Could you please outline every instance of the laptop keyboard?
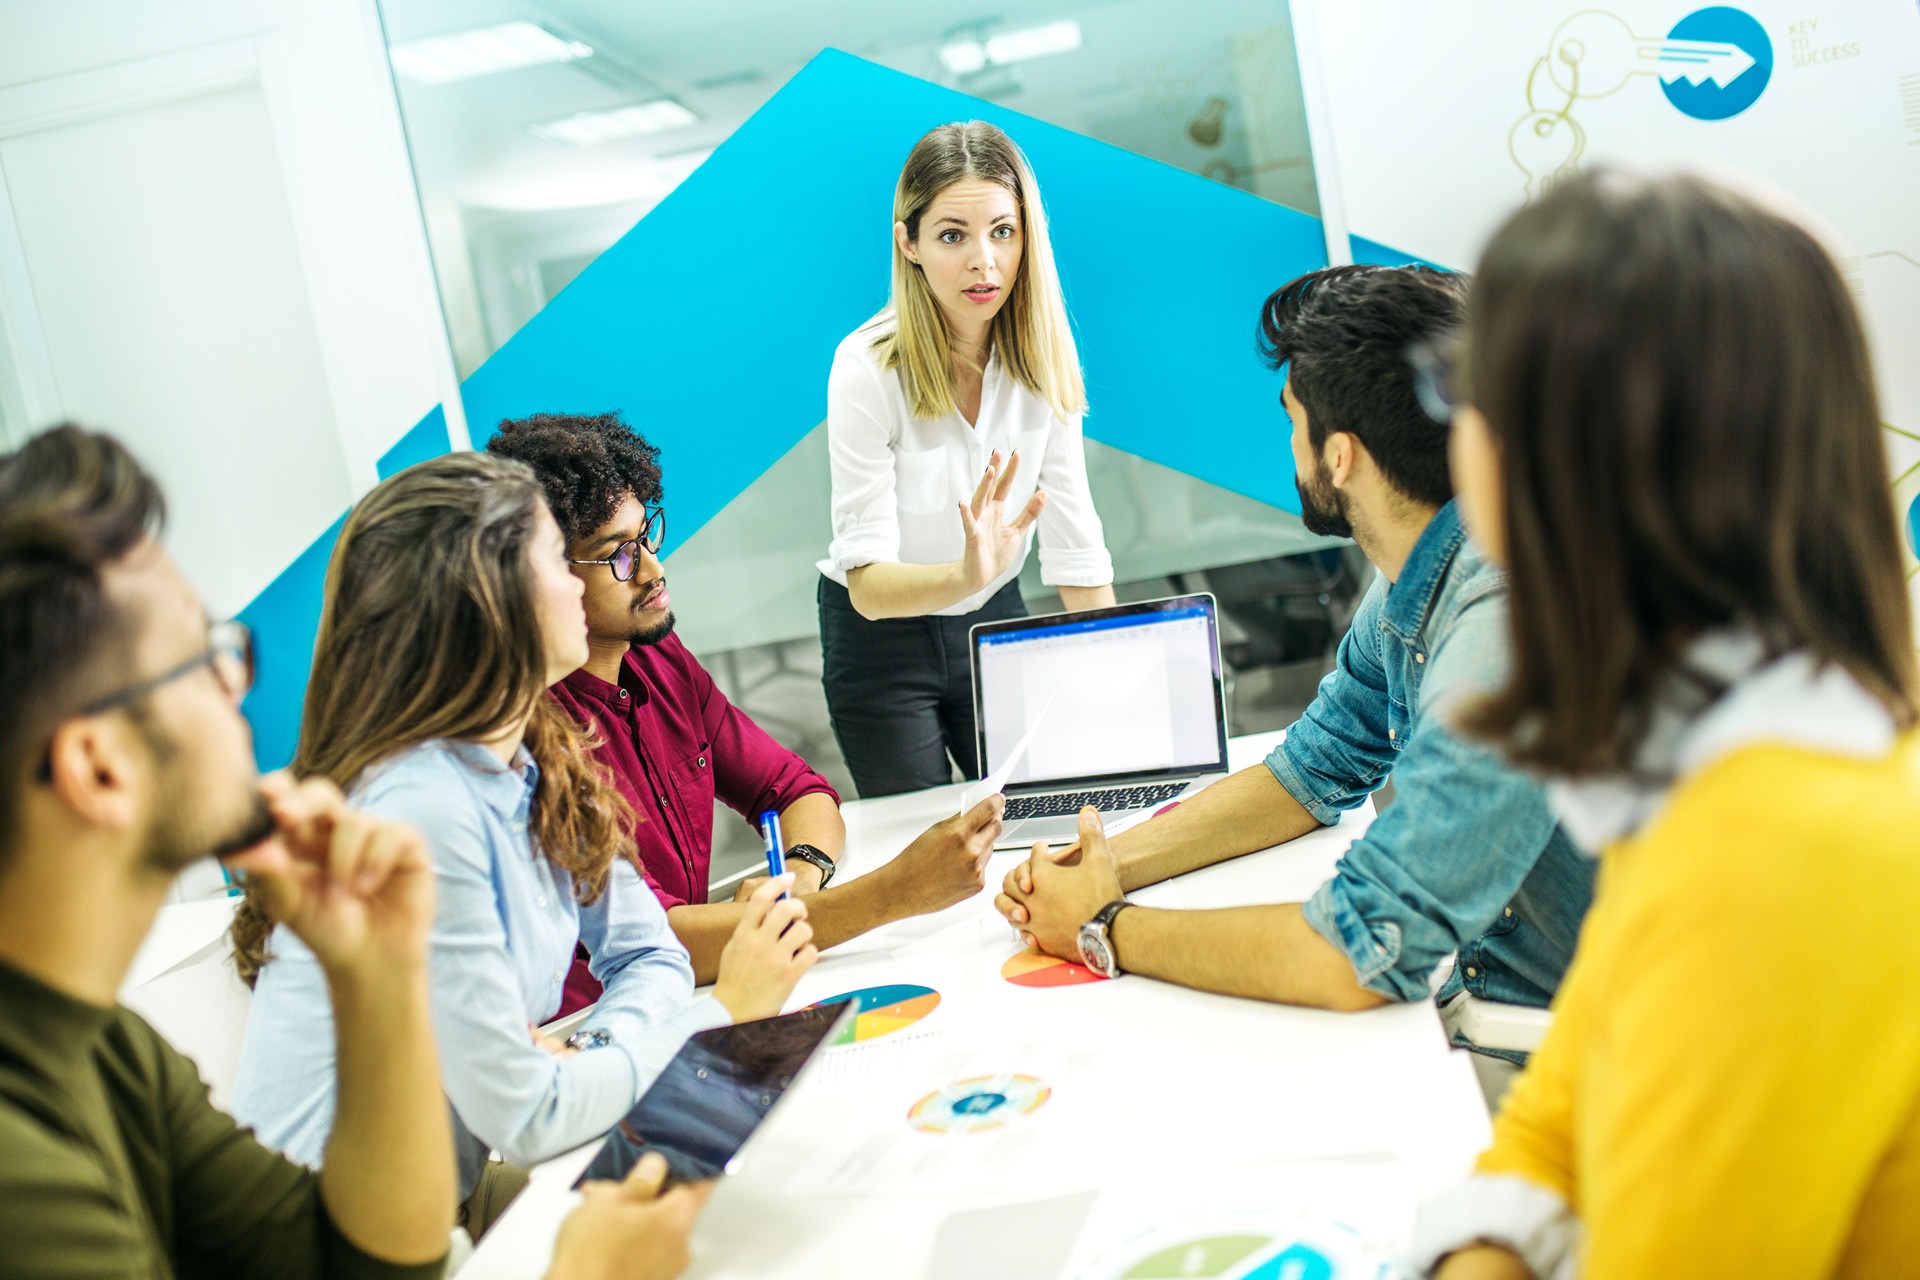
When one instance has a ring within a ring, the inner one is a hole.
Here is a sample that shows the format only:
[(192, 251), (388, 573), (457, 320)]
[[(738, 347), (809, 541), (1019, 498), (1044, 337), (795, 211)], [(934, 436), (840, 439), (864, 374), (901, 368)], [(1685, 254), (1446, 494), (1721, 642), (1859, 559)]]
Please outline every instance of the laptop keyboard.
[(1132, 811), (1152, 806), (1180, 794), (1190, 783), (1182, 781), (1138, 786), (1065, 793), (1008, 797), (1004, 813), (1005, 821), (1076, 814), (1084, 806), (1091, 805), (1104, 813)]

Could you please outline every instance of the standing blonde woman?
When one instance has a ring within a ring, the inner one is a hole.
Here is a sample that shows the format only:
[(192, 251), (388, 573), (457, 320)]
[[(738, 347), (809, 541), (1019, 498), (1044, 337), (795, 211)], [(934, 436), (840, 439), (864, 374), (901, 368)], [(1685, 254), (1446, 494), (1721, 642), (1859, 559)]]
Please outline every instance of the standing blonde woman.
[(1068, 610), (1112, 605), (1112, 565), (1088, 487), (1081, 431), (1086, 398), (1037, 184), (1024, 156), (1003, 131), (977, 121), (945, 125), (922, 137), (908, 157), (896, 190), (891, 303), (886, 310), (841, 342), (827, 387), (833, 535), (819, 589), (824, 686), (836, 736), (860, 794), (871, 798), (949, 782), (949, 755), (966, 777), (978, 777), (967, 635), (974, 623), (1024, 615), (1017, 579), (1038, 530), (1043, 583), (1058, 588)]

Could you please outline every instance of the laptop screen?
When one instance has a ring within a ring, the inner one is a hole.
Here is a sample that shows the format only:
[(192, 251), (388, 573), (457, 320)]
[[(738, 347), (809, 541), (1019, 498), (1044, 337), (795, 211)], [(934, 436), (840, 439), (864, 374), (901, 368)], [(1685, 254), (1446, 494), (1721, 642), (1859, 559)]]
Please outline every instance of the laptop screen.
[(1212, 597), (1196, 595), (1075, 614), (980, 625), (973, 632), (977, 711), (983, 772), (994, 772), (1033, 730), (1026, 755), (1009, 777), (1008, 785), (1041, 784), (1170, 772), (1198, 773), (1225, 768), (1225, 743), (1216, 622)]

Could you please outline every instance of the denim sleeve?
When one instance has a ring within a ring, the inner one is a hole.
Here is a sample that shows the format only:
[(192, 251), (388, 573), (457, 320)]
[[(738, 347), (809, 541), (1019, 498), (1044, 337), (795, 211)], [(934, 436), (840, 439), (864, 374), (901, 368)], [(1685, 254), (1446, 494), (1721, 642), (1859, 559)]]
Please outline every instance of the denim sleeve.
[(1355, 807), (1382, 784), (1394, 766), (1395, 750), (1387, 735), (1389, 694), (1380, 648), (1381, 621), (1387, 587), (1386, 578), (1376, 575), (1339, 647), (1335, 667), (1321, 682), (1315, 698), (1265, 762), (1276, 779), (1319, 823), (1336, 824), (1342, 812)]
[(1394, 1000), (1426, 999), (1432, 973), (1442, 960), (1491, 925), (1528, 876), (1555, 827), (1540, 787), (1480, 746), (1463, 741), (1448, 728), (1448, 714), (1460, 699), (1490, 688), (1502, 674), (1507, 645), (1503, 595), (1492, 594), (1466, 606), (1430, 655), (1425, 686), (1394, 775), (1395, 801), (1341, 859), (1334, 875), (1303, 907), (1307, 921), (1350, 957), (1360, 983)]

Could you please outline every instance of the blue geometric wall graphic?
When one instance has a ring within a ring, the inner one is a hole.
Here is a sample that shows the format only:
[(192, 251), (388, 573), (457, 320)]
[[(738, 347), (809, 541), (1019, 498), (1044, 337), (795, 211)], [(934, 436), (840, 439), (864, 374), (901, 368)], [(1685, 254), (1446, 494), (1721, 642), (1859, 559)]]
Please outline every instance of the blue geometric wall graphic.
[(1097, 440), (1291, 511), (1298, 509), (1277, 383), (1254, 357), (1253, 336), (1260, 302), (1280, 283), (1326, 262), (1319, 220), (1112, 146), (830, 49), (813, 59), (662, 203), (594, 263), (467, 380), (462, 392), (477, 447), (503, 418), (534, 412), (619, 410), (662, 451), (677, 538), (693, 533), (823, 418), (832, 348), (887, 300), (891, 197), (901, 164), (917, 137), (944, 121), (982, 117), (1006, 128), (1027, 152), (1041, 181), (1093, 406), (1085, 430)]
[(450, 440), (443, 407), (437, 405), (381, 456), (377, 463), (377, 475), (383, 480), (419, 462), (449, 452)]
[(1438, 264), (1357, 234), (1349, 234), (1349, 241), (1353, 262), (1387, 266), (1423, 265), (1437, 268)]
[[(1277, 380), (1254, 357), (1253, 336), (1260, 302), (1279, 284), (1327, 262), (1318, 219), (1003, 108), (830, 49), (802, 69), (674, 191), (466, 380), (461, 394), (475, 445), (482, 447), (502, 419), (538, 412), (620, 412), (662, 450), (676, 542), (696, 532), (823, 418), (832, 348), (887, 300), (891, 198), (900, 165), (917, 137), (943, 122), (981, 117), (1007, 129), (1029, 155), (1042, 184), (1092, 405), (1084, 427), (1092, 438), (1292, 512), (1298, 507)], [(261, 681), (246, 705), (263, 769), (285, 764), (294, 748), (324, 574), (337, 524), (243, 612), (261, 643)], [(381, 477), (447, 448), (444, 420), (436, 409), (380, 460)]]

